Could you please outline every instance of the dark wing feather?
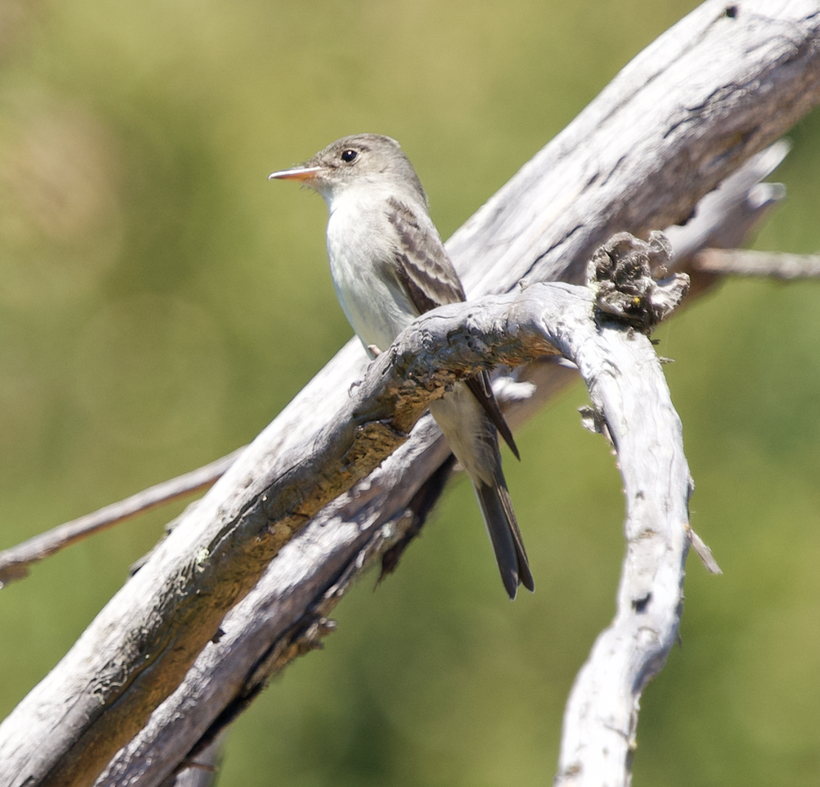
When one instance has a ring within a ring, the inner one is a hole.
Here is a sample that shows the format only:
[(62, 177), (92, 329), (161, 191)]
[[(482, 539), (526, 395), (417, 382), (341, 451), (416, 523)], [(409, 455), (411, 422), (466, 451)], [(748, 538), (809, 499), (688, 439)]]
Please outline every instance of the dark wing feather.
[(461, 283), (437, 233), (422, 228), (417, 217), (410, 208), (391, 197), (388, 201), (388, 219), (398, 234), (402, 251), (397, 257), (397, 272), (400, 280), (420, 314), (440, 305), (465, 301), (466, 297)]
[(520, 455), (509, 427), (501, 412), (496, 399), (492, 391), (488, 372), (486, 370), (481, 372), (476, 376), (469, 378), (465, 381), (468, 387), (485, 411), (493, 424), (516, 458), (520, 460)]
[[(463, 287), (437, 233), (423, 230), (418, 219), (410, 208), (391, 197), (388, 201), (388, 219), (399, 235), (401, 251), (397, 256), (396, 263), (397, 276), (417, 310), (422, 314), (440, 305), (466, 301), (466, 296)], [(516, 457), (520, 458), (514, 439), (493, 395), (488, 373), (484, 371), (466, 381), (469, 388)]]

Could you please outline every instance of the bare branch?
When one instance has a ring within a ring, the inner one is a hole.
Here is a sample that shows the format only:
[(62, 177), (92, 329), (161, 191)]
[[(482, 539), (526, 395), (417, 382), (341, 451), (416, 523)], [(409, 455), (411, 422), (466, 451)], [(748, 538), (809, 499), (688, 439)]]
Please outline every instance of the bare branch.
[(820, 255), (802, 255), (773, 252), (733, 249), (729, 250), (719, 249), (706, 249), (698, 254), (695, 261), (696, 268), (706, 273), (721, 275), (768, 277), (786, 280), (820, 277)]
[(663, 232), (672, 245), (677, 259), (673, 269), (680, 270), (683, 264), (692, 264), (692, 258), (705, 248), (735, 248), (749, 242), (758, 228), (776, 205), (785, 198), (785, 188), (782, 184), (761, 182), (781, 164), (791, 147), (787, 140), (780, 139), (754, 156), (743, 166), (729, 176), (713, 191), (704, 196), (698, 203), (691, 218), (683, 225), (667, 227)]
[[(230, 607), (251, 589), (274, 556), (318, 511), (368, 474), (402, 443), (429, 403), (456, 380), (499, 362), (514, 365), (554, 351), (535, 330), (510, 337), (506, 309), (516, 309), (524, 295), (501, 298), (495, 309), (460, 304), (459, 310), (431, 312), (407, 341), (380, 355), (359, 385), (352, 388), (331, 422), (313, 421), (306, 454), (301, 440), (289, 451), (272, 452), (265, 432), (252, 444), (219, 482), (233, 493), (215, 500), (208, 495), (187, 515), (141, 569), (91, 625), (63, 662), (84, 685), (72, 685), (73, 704), (48, 717), (47, 725), (61, 717), (63, 733), (72, 743), (60, 759), (37, 764), (45, 784), (91, 783), (119, 748), (140, 730), (157, 703), (157, 693), (170, 693), (179, 683), (196, 655), (219, 635), (219, 623)], [(14, 712), (3, 724), (13, 740), (32, 732), (26, 725), (15, 726)], [(53, 703), (49, 677), (39, 687), (47, 704)], [(110, 635), (124, 625), (131, 635), (124, 641)], [(463, 338), (459, 345), (449, 344), (459, 334)]]
[[(90, 673), (94, 677), (84, 691), (75, 686), (75, 707), (88, 710), (76, 700), (85, 694), (94, 699), (98, 710), (89, 720), (84, 716), (86, 731), (62, 759), (48, 765), (43, 784), (85, 783), (122, 729), (135, 733), (132, 720), (150, 710), (151, 695), (172, 679), (186, 653), (199, 653), (209, 643), (215, 647), (225, 634), (216, 627), (246, 582), (251, 589), (267, 564), (319, 510), (367, 474), (400, 445), (432, 399), (442, 395), (447, 385), (497, 363), (516, 365), (562, 349), (575, 360), (577, 341), (588, 347), (595, 332), (591, 296), (583, 289), (556, 284), (535, 286), (508, 295), (440, 308), (417, 320), (388, 351), (379, 355), (329, 426), (319, 423), (313, 431), (310, 454), (295, 464), (292, 452), (269, 453), (264, 435), (254, 442), (221, 480), (245, 491), (240, 505), (223, 505), (216, 511), (209, 507), (207, 496), (181, 523), (118, 595), (119, 604), (110, 604), (91, 625), (65, 660), (74, 662), (75, 674)], [(112, 670), (123, 652), (120, 640), (111, 641), (109, 632), (124, 614), (129, 616), (128, 626), (139, 634), (128, 644), (128, 661)], [(266, 471), (248, 484), (241, 481), (262, 464)], [(168, 609), (168, 615), (156, 615), (157, 610)], [(13, 713), (4, 724), (13, 724)]]
[[(681, 423), (673, 407), (661, 368), (648, 341), (622, 341), (610, 332), (601, 331), (599, 354), (582, 359), (589, 366), (578, 365), (588, 385), (593, 408), (617, 450), (627, 505), (625, 529), (627, 548), (618, 596), (618, 610), (614, 621), (599, 637), (572, 690), (566, 710), (557, 785), (628, 785), (640, 695), (648, 680), (662, 668), (677, 636), (682, 604), (684, 565), (690, 541), (688, 502), (692, 486), (684, 454)], [(614, 251), (624, 257), (620, 247)]]
[(713, 574), (718, 575), (723, 573), (720, 567), (717, 563), (712, 555), (711, 550), (695, 532), (690, 530), (690, 539), (692, 547), (695, 551), (708, 571)]
[(28, 576), (30, 565), (44, 559), (77, 542), (122, 522), (160, 506), (207, 489), (231, 466), (244, 449), (244, 446), (213, 462), (189, 472), (148, 488), (125, 499), (73, 520), (38, 535), (0, 553), (0, 589), (12, 582)]
[[(377, 510), (370, 521), (347, 525), (352, 507), (362, 503), (345, 496), (327, 508), (295, 539), (285, 547), (255, 589), (223, 620), (221, 639), (204, 650), (186, 683), (153, 715), (144, 733), (120, 754), (97, 783), (99, 787), (134, 782), (154, 784), (169, 772), (167, 725), (190, 725), (188, 733), (200, 740), (191, 757), (225, 727), (289, 661), (314, 648), (333, 627), (327, 617), (358, 573), (395, 539), (401, 523), (379, 520)], [(663, 254), (663, 245), (650, 245), (619, 236), (596, 256), (592, 266), (602, 281), (596, 296), (585, 289), (564, 285), (533, 285), (515, 294), (480, 300), (471, 306), (444, 307), (420, 319), (401, 336), (390, 352), (398, 358), (416, 357), (423, 346), (456, 336), (456, 342), (435, 355), (432, 362), (450, 364), (450, 352), (462, 357), (462, 339), (469, 338), (481, 357), (496, 354), (504, 343), (509, 350), (512, 336), (520, 337), (524, 346), (554, 346), (574, 361), (593, 390), (619, 390), (624, 397), (645, 396), (663, 375), (650, 343), (637, 331), (647, 325), (642, 313), (635, 316), (634, 323), (613, 320), (609, 315), (612, 288), (608, 286), (626, 266), (634, 270), (637, 255), (641, 260), (639, 288), (646, 294), (640, 300), (648, 312), (661, 299), (677, 304), (685, 291), (685, 276), (654, 284), (648, 273), (648, 259)], [(196, 728), (196, 721), (184, 710), (213, 703), (225, 709), (209, 728)], [(625, 423), (618, 403), (607, 399), (600, 417), (640, 433), (645, 429), (641, 419)], [(608, 361), (613, 344), (624, 347), (624, 367), (613, 371)], [(639, 381), (648, 362), (656, 370), (649, 385)], [(688, 540), (685, 519), (675, 524)], [(688, 496), (688, 475), (678, 494)], [(242, 686), (235, 684), (238, 675), (246, 676)], [(391, 472), (383, 465), (375, 475)], [(592, 304), (598, 305), (597, 318), (593, 317)], [(352, 549), (353, 558), (339, 562)], [(602, 377), (611, 378), (600, 389)], [(411, 449), (408, 442), (398, 453)], [(670, 614), (679, 614), (675, 604)], [(592, 402), (603, 401), (595, 394)], [(668, 390), (661, 401), (668, 402)]]

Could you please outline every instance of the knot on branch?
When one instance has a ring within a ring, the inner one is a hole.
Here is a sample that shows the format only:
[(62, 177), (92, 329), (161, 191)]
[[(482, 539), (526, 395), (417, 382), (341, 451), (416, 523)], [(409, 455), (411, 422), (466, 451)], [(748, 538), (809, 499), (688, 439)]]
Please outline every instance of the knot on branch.
[(685, 274), (667, 275), (667, 267), (672, 263), (672, 249), (666, 237), (661, 232), (651, 232), (647, 243), (627, 233), (618, 233), (592, 255), (587, 272), (588, 284), (596, 290), (596, 308), (602, 313), (647, 335), (679, 305), (689, 288), (689, 277)]

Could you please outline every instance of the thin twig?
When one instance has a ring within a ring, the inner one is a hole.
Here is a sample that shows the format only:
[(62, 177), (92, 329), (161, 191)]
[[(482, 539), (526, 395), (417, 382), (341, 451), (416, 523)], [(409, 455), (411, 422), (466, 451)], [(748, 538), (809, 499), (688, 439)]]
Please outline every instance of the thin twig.
[(0, 553), (0, 588), (29, 574), (29, 566), (87, 537), (154, 508), (207, 489), (215, 483), (234, 462), (244, 449), (243, 447), (209, 464), (146, 489), (118, 502), (106, 506), (96, 511), (65, 523), (29, 539)]
[(776, 252), (735, 249), (720, 249), (708, 248), (695, 256), (695, 267), (701, 271), (720, 275), (751, 276), (776, 278), (786, 280), (820, 277), (820, 255), (800, 255)]

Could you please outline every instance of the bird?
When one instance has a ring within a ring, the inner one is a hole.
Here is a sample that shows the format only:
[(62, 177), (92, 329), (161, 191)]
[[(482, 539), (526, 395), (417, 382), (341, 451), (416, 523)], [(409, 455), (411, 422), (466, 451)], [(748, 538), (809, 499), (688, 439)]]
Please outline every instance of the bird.
[[(322, 195), (328, 207), (327, 250), (334, 288), (347, 319), (371, 358), (388, 348), (402, 330), (422, 314), (440, 305), (466, 301), (465, 291), (429, 213), (428, 197), (414, 168), (398, 143), (390, 137), (369, 133), (341, 137), (303, 163), (271, 174), (268, 179), (296, 181)], [(500, 434), (518, 459), (519, 451), (495, 399), (486, 370), (464, 381), (456, 383), (451, 391), (429, 405), (429, 410), (474, 487), (506, 593), (514, 600), (520, 584), (533, 592), (534, 582), (502, 468), (498, 438)]]

